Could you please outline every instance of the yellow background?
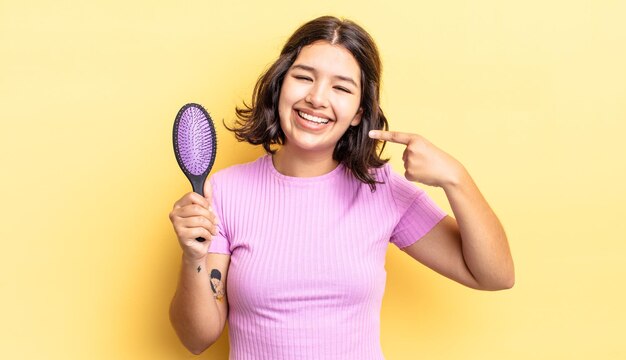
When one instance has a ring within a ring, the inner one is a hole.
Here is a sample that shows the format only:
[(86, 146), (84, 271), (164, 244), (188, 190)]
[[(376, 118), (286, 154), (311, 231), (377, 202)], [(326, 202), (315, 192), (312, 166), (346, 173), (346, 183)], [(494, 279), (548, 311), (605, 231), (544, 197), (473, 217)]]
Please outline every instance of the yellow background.
[[(275, 58), (285, 40), (299, 24), (325, 13), (346, 17), (361, 23), (377, 40), (384, 63), (382, 102), (393, 129), (419, 133), (460, 160), (469, 170), (505, 226), (516, 263), (517, 283), (512, 290), (494, 293), (473, 291), (435, 274), (391, 246), (387, 261), (388, 279), (382, 314), (382, 346), (387, 359), (613, 359), (626, 357), (622, 342), (626, 326), (624, 280), (626, 173), (624, 138), (626, 134), (626, 4), (621, 1), (362, 1), (269, 2), (195, 1), (0, 1), (1, 227), (0, 359), (181, 359), (193, 357), (181, 346), (168, 321), (168, 305), (176, 285), (180, 254), (168, 216), (174, 201), (191, 189), (174, 158), (171, 140), (173, 118), (185, 102), (202, 102), (218, 122), (219, 146), (216, 169), (256, 158), (262, 151), (236, 142), (220, 123), (233, 120), (235, 105), (249, 99), (257, 77)], [(200, 358), (226, 359), (228, 351), (227, 334)], [(401, 171), (401, 146), (388, 145), (394, 169)], [(441, 189), (426, 189), (445, 210), (450, 208)]]

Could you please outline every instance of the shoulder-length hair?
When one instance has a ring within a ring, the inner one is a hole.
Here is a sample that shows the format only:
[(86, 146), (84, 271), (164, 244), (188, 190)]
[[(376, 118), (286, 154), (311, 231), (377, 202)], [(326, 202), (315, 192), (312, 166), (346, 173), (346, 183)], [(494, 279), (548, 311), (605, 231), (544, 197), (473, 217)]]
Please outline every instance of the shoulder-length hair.
[(280, 126), (278, 103), (282, 85), (285, 75), (296, 59), (302, 48), (315, 42), (322, 40), (334, 45), (341, 45), (351, 53), (359, 64), (361, 75), (361, 101), (360, 106), (363, 111), (360, 124), (350, 127), (337, 143), (333, 153), (333, 159), (343, 164), (359, 180), (369, 185), (373, 192), (376, 188), (376, 183), (380, 183), (373, 175), (370, 169), (382, 167), (388, 160), (380, 158), (384, 145), (378, 151), (378, 141), (368, 137), (369, 130), (388, 130), (388, 123), (379, 104), (381, 73), (382, 68), (378, 50), (371, 36), (361, 27), (352, 21), (329, 16), (323, 16), (306, 23), (296, 30), (284, 46), (279, 57), (259, 78), (255, 86), (250, 106), (243, 102), (243, 107), (235, 109), (237, 118), (232, 128), (225, 126), (228, 130), (233, 131), (238, 141), (245, 141), (254, 145), (262, 145), (266, 152), (272, 154), (276, 151), (270, 145), (284, 145), (285, 136)]

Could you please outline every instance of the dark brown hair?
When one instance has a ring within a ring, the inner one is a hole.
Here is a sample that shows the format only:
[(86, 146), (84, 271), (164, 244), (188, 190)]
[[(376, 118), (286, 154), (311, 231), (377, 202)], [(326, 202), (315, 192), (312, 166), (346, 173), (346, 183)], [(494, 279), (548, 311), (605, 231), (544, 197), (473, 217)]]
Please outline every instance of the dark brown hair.
[(381, 62), (377, 48), (373, 40), (365, 30), (352, 21), (329, 16), (323, 16), (308, 22), (297, 29), (284, 46), (278, 59), (259, 77), (253, 92), (251, 106), (244, 103), (242, 108), (236, 108), (237, 120), (232, 128), (226, 126), (227, 130), (232, 130), (239, 141), (245, 141), (254, 145), (262, 145), (267, 152), (272, 154), (276, 151), (270, 147), (274, 144), (284, 145), (285, 136), (280, 126), (278, 103), (282, 85), (285, 75), (296, 59), (302, 48), (320, 40), (326, 41), (334, 45), (341, 45), (353, 55), (359, 65), (361, 73), (361, 100), (362, 116), (359, 125), (349, 127), (346, 132), (339, 140), (333, 152), (333, 159), (343, 164), (359, 180), (369, 185), (374, 192), (377, 183), (369, 169), (382, 167), (389, 160), (380, 158), (384, 145), (377, 151), (378, 142), (367, 135), (370, 130), (388, 130), (388, 123), (379, 104), (381, 69)]

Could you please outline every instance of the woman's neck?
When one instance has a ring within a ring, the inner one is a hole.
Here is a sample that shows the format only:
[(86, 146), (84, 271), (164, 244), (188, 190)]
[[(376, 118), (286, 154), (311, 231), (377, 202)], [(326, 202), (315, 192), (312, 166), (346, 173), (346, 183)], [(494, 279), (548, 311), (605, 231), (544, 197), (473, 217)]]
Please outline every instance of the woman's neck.
[(282, 147), (272, 157), (273, 165), (278, 172), (286, 176), (299, 177), (314, 177), (323, 175), (329, 173), (338, 166), (338, 162), (332, 158), (332, 153), (326, 154), (303, 152), (296, 151)]

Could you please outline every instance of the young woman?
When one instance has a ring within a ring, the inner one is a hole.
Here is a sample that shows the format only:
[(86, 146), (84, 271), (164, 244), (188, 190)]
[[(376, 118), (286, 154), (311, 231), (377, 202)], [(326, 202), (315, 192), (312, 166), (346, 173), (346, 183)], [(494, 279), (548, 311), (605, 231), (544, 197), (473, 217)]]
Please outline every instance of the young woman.
[[(205, 183), (205, 197), (190, 192), (176, 202), (170, 216), (183, 253), (179, 284), (170, 309), (171, 322), (184, 345), (195, 354), (202, 352), (218, 339), (228, 318), (231, 359), (383, 359), (380, 343), (380, 310), (385, 283), (384, 258), (390, 241), (413, 258), (454, 281), (476, 289), (493, 290), (510, 288), (514, 282), (513, 263), (503, 228), (463, 165), (419, 135), (385, 131), (389, 127), (378, 102), (381, 66), (376, 46), (370, 36), (354, 22), (325, 16), (304, 24), (290, 37), (276, 62), (262, 75), (255, 88), (250, 106), (237, 109), (238, 120), (232, 130), (239, 140), (263, 146), (268, 153), (252, 163), (233, 166), (216, 173)], [(380, 140), (404, 145), (404, 177), (395, 173), (377, 151)], [(443, 188), (456, 218), (446, 215), (413, 181)], [(211, 241), (197, 242), (195, 237), (205, 237)]]

